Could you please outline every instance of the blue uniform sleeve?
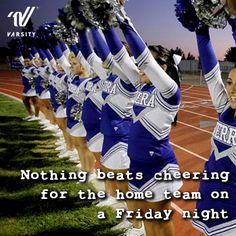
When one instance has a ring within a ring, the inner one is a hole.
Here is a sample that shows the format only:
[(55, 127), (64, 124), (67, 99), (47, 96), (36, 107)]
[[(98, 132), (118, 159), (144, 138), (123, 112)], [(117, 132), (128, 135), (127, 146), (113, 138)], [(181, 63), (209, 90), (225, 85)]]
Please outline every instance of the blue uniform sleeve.
[(66, 74), (70, 74), (70, 65), (67, 59), (63, 53), (61, 48), (60, 45), (52, 45), (52, 48), (55, 56), (58, 61), (66, 73)]
[(107, 79), (108, 75), (106, 70), (103, 68), (101, 59), (98, 57), (92, 49), (89, 42), (86, 31), (85, 30), (79, 33), (81, 34), (79, 36), (80, 40), (80, 49), (83, 55), (100, 79), (104, 80)]
[(216, 110), (218, 113), (222, 113), (223, 110), (228, 101), (227, 94), (221, 76), (219, 64), (218, 62), (211, 43), (209, 32), (210, 31), (206, 30), (203, 32), (198, 32), (196, 33), (197, 39), (197, 43), (201, 62), (205, 79), (207, 83), (211, 98)]
[(127, 51), (123, 45), (117, 33), (114, 28), (112, 28), (104, 30), (104, 34), (108, 45), (110, 50), (113, 55), (115, 60), (119, 65), (122, 70), (125, 74), (126, 78), (132, 83), (134, 87), (139, 88), (141, 84), (140, 78), (139, 71), (137, 67), (132, 60), (129, 55)]
[(178, 87), (176, 83), (172, 79), (161, 67), (155, 60), (147, 47), (145, 43), (133, 27), (133, 26), (128, 23), (128, 21), (120, 22), (120, 27), (132, 52), (137, 62), (140, 69), (148, 76), (152, 83), (167, 101), (171, 98), (171, 104), (175, 100), (174, 104), (178, 104), (180, 100), (180, 96)]
[(107, 44), (105, 40), (102, 36), (98, 29), (99, 28), (94, 27), (92, 28), (91, 29), (92, 35), (94, 44), (99, 57), (100, 57), (106, 66), (111, 70), (113, 74), (119, 76), (119, 78), (123, 80), (124, 82), (129, 83), (129, 81), (127, 77), (120, 67), (115, 61)]

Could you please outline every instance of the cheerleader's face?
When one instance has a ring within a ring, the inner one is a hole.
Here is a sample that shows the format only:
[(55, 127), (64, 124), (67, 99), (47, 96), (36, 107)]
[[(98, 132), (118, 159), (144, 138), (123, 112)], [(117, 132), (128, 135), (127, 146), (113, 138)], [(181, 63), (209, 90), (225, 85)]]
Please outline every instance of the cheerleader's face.
[(58, 72), (64, 73), (64, 71), (61, 65), (57, 62), (56, 67)]
[(226, 88), (230, 103), (230, 105), (232, 109), (236, 109), (236, 68), (235, 68), (233, 69), (232, 69), (228, 76)]
[(32, 62), (28, 59), (26, 59), (25, 58), (24, 63), (26, 67), (32, 66)]
[(74, 53), (70, 53), (69, 58), (69, 62), (71, 65), (71, 69), (72, 73), (78, 75), (82, 75), (85, 71), (84, 67), (81, 64), (75, 56)]
[(34, 62), (37, 67), (40, 67), (42, 64), (42, 60), (39, 58), (34, 58)]

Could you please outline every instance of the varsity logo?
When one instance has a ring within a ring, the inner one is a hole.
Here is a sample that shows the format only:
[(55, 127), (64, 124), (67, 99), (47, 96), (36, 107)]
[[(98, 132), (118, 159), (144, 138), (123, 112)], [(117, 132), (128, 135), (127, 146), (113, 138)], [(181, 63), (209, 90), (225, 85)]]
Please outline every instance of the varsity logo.
[(26, 26), (34, 11), (35, 11), (36, 7), (30, 7), (28, 6), (25, 11), (24, 13), (20, 12), (21, 11), (13, 12), (13, 11), (8, 14), (8, 18), (13, 17), (14, 21), (14, 26), (17, 27), (24, 27)]

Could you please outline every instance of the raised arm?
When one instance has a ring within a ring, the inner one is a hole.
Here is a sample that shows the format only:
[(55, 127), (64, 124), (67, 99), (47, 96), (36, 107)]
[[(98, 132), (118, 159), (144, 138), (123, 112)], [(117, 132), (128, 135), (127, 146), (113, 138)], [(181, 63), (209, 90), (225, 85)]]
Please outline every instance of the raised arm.
[(140, 87), (141, 82), (140, 79), (139, 71), (134, 63), (130, 57), (127, 51), (121, 41), (117, 33), (114, 28), (109, 28), (103, 31), (108, 45), (110, 50), (114, 57), (114, 58), (126, 75), (129, 80), (136, 88)]
[(124, 81), (127, 83), (129, 82), (128, 78), (127, 77), (120, 67), (115, 61), (113, 58), (113, 57), (107, 44), (99, 31), (99, 29), (95, 27), (92, 27), (91, 30), (92, 35), (94, 44), (99, 57), (100, 57), (105, 64), (110, 70), (111, 68), (112, 73), (118, 76)]
[(152, 55), (148, 48), (136, 31), (128, 21), (125, 21), (120, 23), (120, 27), (132, 52), (138, 64), (138, 67), (148, 76), (152, 83), (161, 93), (163, 97), (168, 99), (169, 98), (176, 94), (178, 90), (178, 86), (177, 85), (155, 60)]
[(84, 30), (85, 31), (80, 31), (79, 35), (80, 41), (80, 48), (82, 53), (84, 57), (88, 62), (92, 68), (99, 77), (99, 78), (103, 80), (107, 79), (107, 72), (102, 66), (102, 62), (101, 60), (95, 53), (92, 49), (89, 42), (86, 31)]
[(222, 80), (221, 75), (219, 64), (213, 49), (210, 39), (209, 30), (207, 26), (205, 26), (201, 28), (202, 29), (196, 31), (197, 42), (198, 46), (199, 53), (202, 66), (205, 79), (207, 83), (211, 97), (213, 103), (217, 112), (220, 113), (222, 112), (225, 106), (228, 101), (226, 90)]

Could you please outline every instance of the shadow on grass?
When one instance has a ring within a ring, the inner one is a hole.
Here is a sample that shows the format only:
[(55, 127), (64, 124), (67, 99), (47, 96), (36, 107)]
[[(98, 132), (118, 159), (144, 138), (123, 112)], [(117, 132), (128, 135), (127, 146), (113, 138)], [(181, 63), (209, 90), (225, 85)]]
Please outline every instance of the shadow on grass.
[[(110, 231), (104, 232), (98, 227), (93, 227), (93, 228), (86, 231), (87, 230), (83, 230), (76, 228), (64, 228), (62, 227), (55, 230), (52, 230), (39, 233), (38, 233), (34, 235), (41, 236), (55, 236), (62, 235), (79, 236), (77, 235), (86, 236), (111, 236), (118, 235), (117, 233), (114, 233), (114, 231)], [(122, 234), (118, 234), (120, 235)]]
[[(65, 199), (51, 199), (43, 200), (42, 201), (40, 191), (37, 196), (28, 196), (17, 199), (1, 198), (0, 199), (1, 207), (0, 218), (1, 216), (8, 217), (17, 217), (31, 215), (29, 216), (36, 215), (47, 214), (51, 212), (56, 212), (59, 210), (68, 210), (72, 211), (79, 208), (89, 206), (92, 204), (92, 200), (80, 200), (79, 201), (78, 196), (73, 197), (69, 197)], [(45, 188), (47, 188), (46, 186), (45, 184)]]
[[(61, 160), (54, 158), (48, 158), (56, 155), (53, 143), (55, 139), (50, 132), (43, 132), (40, 128), (38, 122), (27, 122), (22, 120), (19, 116), (25, 116), (24, 108), (21, 104), (10, 102), (8, 103), (1, 103), (2, 108), (0, 112), (0, 226), (0, 235), (59, 235), (104, 236), (114, 236), (119, 234), (109, 231), (109, 228), (117, 223), (112, 210), (108, 208), (107, 219), (100, 221), (97, 217), (97, 213), (99, 209), (92, 204), (92, 200), (81, 200), (78, 195), (79, 190), (85, 191), (93, 188), (92, 184), (83, 184), (77, 185), (75, 181), (57, 182), (37, 180), (33, 180), (21, 181), (20, 170), (29, 170), (39, 172), (53, 170), (58, 173), (63, 170), (68, 171), (76, 171), (72, 163), (66, 160)], [(41, 192), (44, 188), (50, 191), (68, 191), (68, 197), (65, 199), (53, 199), (41, 200)], [(3, 98), (0, 97), (0, 103)]]

